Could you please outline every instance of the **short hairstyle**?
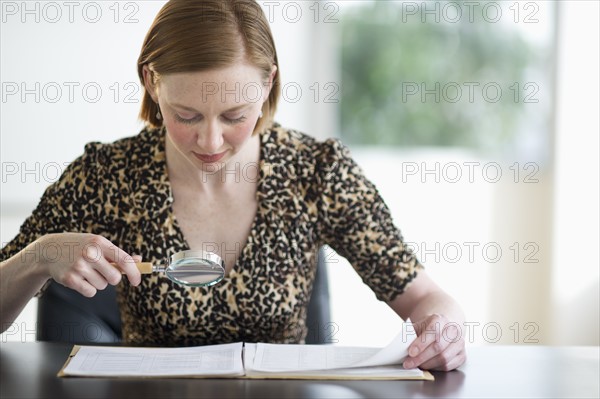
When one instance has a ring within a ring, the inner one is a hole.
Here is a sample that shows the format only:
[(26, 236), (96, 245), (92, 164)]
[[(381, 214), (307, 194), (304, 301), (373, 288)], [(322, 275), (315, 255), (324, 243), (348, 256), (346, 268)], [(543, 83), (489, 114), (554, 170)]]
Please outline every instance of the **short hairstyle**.
[[(268, 22), (259, 4), (254, 0), (171, 0), (162, 7), (157, 15), (145, 38), (138, 61), (138, 74), (144, 90), (140, 114), (140, 118), (152, 127), (162, 127), (162, 120), (156, 117), (158, 107), (144, 87), (143, 66), (147, 64), (152, 73), (152, 79), (157, 83), (161, 75), (184, 72), (195, 72), (226, 67), (238, 62), (247, 62), (261, 70), (266, 84), (271, 73), (273, 64), (279, 66), (273, 37)], [(280, 94), (280, 73), (278, 67), (273, 80), (271, 91), (262, 108), (263, 117), (259, 120), (253, 132), (261, 131), (272, 123)]]

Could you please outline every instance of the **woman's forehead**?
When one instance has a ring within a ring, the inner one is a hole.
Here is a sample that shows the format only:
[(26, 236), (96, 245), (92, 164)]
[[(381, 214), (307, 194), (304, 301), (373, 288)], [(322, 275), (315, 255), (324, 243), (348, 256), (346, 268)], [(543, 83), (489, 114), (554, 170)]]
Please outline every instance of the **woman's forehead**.
[(207, 85), (209, 83), (228, 83), (232, 85), (261, 81), (261, 74), (259, 68), (245, 64), (235, 64), (224, 68), (212, 69), (203, 71), (189, 72), (184, 72), (162, 75), (161, 80), (165, 85), (174, 86), (184, 86), (191, 87)]
[(262, 84), (260, 70), (254, 67), (241, 64), (219, 69), (195, 72), (178, 73), (166, 75), (161, 78), (160, 88), (166, 100), (182, 108), (196, 109), (201, 103), (221, 103), (231, 107), (240, 106), (257, 102), (262, 98)]

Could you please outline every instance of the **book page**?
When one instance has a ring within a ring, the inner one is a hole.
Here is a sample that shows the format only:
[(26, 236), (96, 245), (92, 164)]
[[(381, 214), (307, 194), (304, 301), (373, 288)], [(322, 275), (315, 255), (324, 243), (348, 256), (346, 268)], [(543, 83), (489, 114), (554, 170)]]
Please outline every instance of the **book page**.
[(385, 348), (350, 347), (327, 345), (283, 345), (258, 343), (253, 346), (246, 345), (245, 367), (247, 371), (272, 372), (293, 372), (319, 370), (328, 370), (371, 367), (376, 366), (396, 366), (401, 365), (407, 355), (407, 348), (416, 337), (400, 333)]
[(62, 370), (65, 375), (80, 376), (140, 377), (175, 376), (183, 377), (188, 376), (241, 376), (245, 374), (242, 363), (242, 343), (237, 343), (199, 347), (167, 348), (104, 347), (100, 346), (81, 346), (66, 367)]
[(368, 358), (374, 355), (379, 350), (375, 348), (347, 347), (328, 345), (313, 345), (291, 344), (287, 345), (269, 344), (258, 343), (256, 347), (256, 354), (252, 363), (246, 363), (246, 369), (271, 372), (290, 371), (323, 370), (350, 367), (361, 360)]
[[(408, 333), (403, 327), (403, 332), (399, 333), (387, 346), (378, 351), (368, 358), (362, 359), (351, 367), (358, 367), (381, 366), (402, 364), (404, 360), (408, 355), (408, 348), (412, 342), (416, 339), (416, 334), (412, 333)], [(410, 323), (409, 319), (406, 323)]]
[[(400, 365), (369, 367), (334, 368), (332, 369), (310, 370), (300, 370), (287, 367), (283, 371), (280, 367), (277, 371), (265, 371), (257, 370), (254, 365), (257, 363), (256, 356), (257, 349), (260, 344), (245, 344), (244, 351), (244, 360), (246, 368), (246, 375), (250, 378), (267, 378), (316, 379), (320, 380), (337, 379), (387, 380), (412, 379), (432, 379), (430, 374), (426, 374), (421, 370), (417, 368), (411, 369), (405, 369)], [(281, 345), (280, 347), (287, 347), (291, 345)]]

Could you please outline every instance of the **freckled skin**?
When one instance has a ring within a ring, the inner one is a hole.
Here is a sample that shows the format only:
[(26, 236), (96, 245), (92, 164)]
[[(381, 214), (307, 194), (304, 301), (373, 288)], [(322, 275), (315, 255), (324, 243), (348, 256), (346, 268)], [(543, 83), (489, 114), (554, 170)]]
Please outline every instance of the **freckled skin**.
[[(173, 74), (162, 77), (156, 89), (156, 94), (168, 135), (169, 142), (173, 147), (173, 153), (178, 159), (172, 165), (180, 169), (194, 168), (207, 172), (214, 172), (232, 161), (246, 157), (244, 153), (260, 114), (263, 102), (267, 100), (269, 93), (269, 87), (262, 84), (261, 71), (255, 67), (243, 64), (237, 64), (226, 68), (199, 72)], [(216, 162), (204, 162), (195, 155), (223, 154), (225, 155)], [(263, 91), (257, 95), (256, 91), (246, 88), (259, 88)]]

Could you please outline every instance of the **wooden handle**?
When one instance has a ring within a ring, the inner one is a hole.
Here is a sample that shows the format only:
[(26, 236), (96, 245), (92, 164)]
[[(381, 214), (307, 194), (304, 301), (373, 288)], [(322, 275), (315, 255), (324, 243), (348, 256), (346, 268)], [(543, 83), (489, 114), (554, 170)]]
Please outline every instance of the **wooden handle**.
[[(153, 264), (150, 262), (135, 262), (136, 265), (141, 274), (151, 274), (153, 271)], [(119, 266), (115, 263), (111, 263), (111, 265), (117, 267)], [(121, 270), (121, 273), (124, 274), (124, 271)]]

